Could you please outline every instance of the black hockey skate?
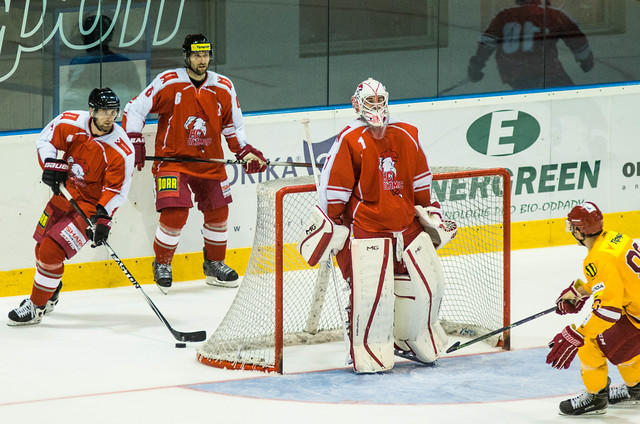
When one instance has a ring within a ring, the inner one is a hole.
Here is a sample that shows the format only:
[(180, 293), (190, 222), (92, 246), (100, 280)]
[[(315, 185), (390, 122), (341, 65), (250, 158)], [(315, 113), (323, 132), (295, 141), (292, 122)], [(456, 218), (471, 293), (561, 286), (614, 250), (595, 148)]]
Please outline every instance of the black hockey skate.
[(609, 380), (606, 387), (595, 394), (588, 393), (586, 391), (573, 398), (561, 402), (559, 406), (560, 411), (559, 412), (560, 415), (569, 415), (573, 416), (582, 415), (594, 415), (607, 413), (606, 412), (609, 402)]
[(224, 261), (212, 261), (206, 258), (206, 253), (205, 253), (203, 265), (203, 270), (206, 277), (205, 283), (209, 285), (230, 288), (235, 288), (239, 285), (237, 272), (224, 263)]
[(39, 307), (34, 305), (30, 298), (22, 300), (19, 307), (9, 312), (8, 316), (9, 320), (7, 323), (10, 326), (32, 325), (40, 323), (45, 312), (45, 306)]
[(51, 297), (47, 302), (45, 306), (45, 314), (54, 312), (55, 307), (59, 301), (59, 295), (62, 287), (62, 283), (61, 281)]
[(156, 284), (162, 293), (166, 295), (168, 293), (168, 289), (172, 286), (172, 269), (171, 264), (167, 264), (157, 263), (154, 259), (153, 266), (154, 280)]
[(625, 384), (615, 386), (611, 386), (609, 392), (609, 401), (610, 405), (623, 406), (640, 405), (640, 382), (634, 386), (630, 387)]

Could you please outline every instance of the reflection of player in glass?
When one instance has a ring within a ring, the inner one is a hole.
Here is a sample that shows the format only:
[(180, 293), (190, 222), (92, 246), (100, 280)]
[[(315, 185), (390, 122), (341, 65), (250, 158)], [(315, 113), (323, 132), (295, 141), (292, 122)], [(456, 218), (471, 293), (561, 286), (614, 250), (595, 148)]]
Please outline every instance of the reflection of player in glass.
[[(578, 313), (590, 296), (593, 296), (593, 305), (590, 313), (578, 328), (574, 325), (565, 327), (550, 343), (551, 350), (547, 357), (547, 363), (558, 369), (568, 369), (577, 352), (580, 360), (581, 375), (587, 391), (573, 398), (561, 402), (559, 408), (562, 415), (603, 414), (608, 405), (640, 404), (640, 289), (640, 248), (634, 240), (623, 234), (603, 229), (603, 214), (593, 202), (586, 202), (573, 208), (566, 219), (567, 229), (580, 245), (589, 249), (583, 265), (586, 282), (575, 280), (560, 295), (556, 302), (559, 315)], [(607, 360), (616, 366), (625, 384), (610, 387)]]
[(485, 76), (482, 70), (490, 56), (495, 50), (497, 65), (502, 82), (509, 85), (516, 90), (566, 86), (572, 86), (574, 83), (563, 67), (558, 57), (557, 42), (562, 39), (569, 48), (585, 73), (594, 67), (594, 58), (587, 39), (575, 21), (561, 10), (550, 6), (550, 1), (546, 0), (543, 7), (541, 0), (516, 0), (517, 7), (505, 9), (498, 13), (481, 36), (476, 53), (469, 61), (468, 72), (469, 81), (478, 82)]
[(125, 56), (114, 52), (110, 46), (115, 28), (112, 19), (105, 15), (86, 17), (82, 24), (82, 30), (87, 32), (82, 35), (87, 54), (71, 58), (67, 81), (61, 81), (61, 110), (79, 109), (83, 107), (85, 100), (85, 93), (97, 84), (111, 86), (123, 101), (127, 102), (142, 90), (145, 81), (141, 79), (136, 63)]

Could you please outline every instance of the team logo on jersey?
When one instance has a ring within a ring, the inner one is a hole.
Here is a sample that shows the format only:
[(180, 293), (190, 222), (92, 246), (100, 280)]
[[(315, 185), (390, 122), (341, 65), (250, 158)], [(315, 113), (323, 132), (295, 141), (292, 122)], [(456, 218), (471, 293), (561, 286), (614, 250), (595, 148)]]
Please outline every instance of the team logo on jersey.
[(157, 189), (158, 193), (167, 192), (174, 192), (178, 191), (178, 176), (157, 176)]
[(513, 155), (529, 148), (538, 140), (541, 132), (541, 127), (538, 121), (531, 115), (522, 111), (512, 110), (498, 110), (482, 116), (476, 120), (469, 126), (466, 136), (468, 145), (477, 152), (488, 156), (504, 156)]
[(207, 130), (206, 123), (208, 119), (207, 115), (201, 114), (196, 115), (198, 116), (191, 116), (185, 121), (184, 127), (188, 133), (187, 141), (187, 145), (199, 147), (203, 146), (207, 146), (211, 144), (211, 138), (206, 138)]
[(87, 184), (84, 178), (86, 174), (89, 170), (89, 167), (86, 161), (82, 159), (75, 159), (71, 156), (67, 159), (70, 166), (70, 171), (69, 179), (73, 181), (77, 186), (86, 188)]
[(589, 263), (589, 264), (585, 266), (585, 273), (590, 277), (595, 277), (597, 273), (597, 269), (594, 263)]
[(396, 166), (397, 158), (397, 153), (388, 148), (387, 150), (383, 151), (379, 159), (379, 170), (381, 171), (382, 177), (383, 189), (389, 191), (394, 195), (402, 197), (400, 190), (403, 188), (404, 182), (396, 180), (397, 173)]

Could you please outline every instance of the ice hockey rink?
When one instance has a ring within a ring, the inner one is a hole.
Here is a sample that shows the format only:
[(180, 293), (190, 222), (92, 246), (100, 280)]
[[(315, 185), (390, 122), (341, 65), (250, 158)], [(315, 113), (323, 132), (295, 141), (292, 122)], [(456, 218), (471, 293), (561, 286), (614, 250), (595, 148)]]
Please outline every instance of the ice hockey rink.
[[(587, 313), (562, 317), (552, 313), (512, 329), (512, 351), (502, 351), (481, 342), (442, 357), (432, 368), (400, 360), (391, 372), (373, 375), (356, 375), (345, 364), (345, 343), (286, 348), (284, 359), (285, 375), (216, 369), (196, 361), (197, 342), (182, 348), (174, 347), (176, 340), (133, 286), (112, 289), (63, 292), (55, 312), (45, 317), (40, 325), (16, 328), (0, 324), (0, 423), (34, 422), (53, 423), (366, 423), (557, 423), (585, 419), (590, 423), (640, 423), (640, 408), (609, 408), (605, 415), (577, 418), (558, 416), (558, 402), (583, 391), (577, 358), (569, 370), (558, 371), (545, 364), (546, 343), (568, 323), (579, 323)], [(512, 323), (551, 307), (560, 291), (581, 274), (581, 266), (586, 250), (578, 245), (514, 251), (512, 255)], [(142, 286), (176, 331), (206, 330), (209, 336), (223, 317), (237, 290), (208, 287), (203, 281), (177, 282), (166, 297), (153, 285)], [(18, 305), (22, 297), (0, 297), (0, 310), (3, 315)], [(615, 368), (609, 370), (614, 384), (622, 382)], [(461, 339), (450, 337), (449, 345)]]

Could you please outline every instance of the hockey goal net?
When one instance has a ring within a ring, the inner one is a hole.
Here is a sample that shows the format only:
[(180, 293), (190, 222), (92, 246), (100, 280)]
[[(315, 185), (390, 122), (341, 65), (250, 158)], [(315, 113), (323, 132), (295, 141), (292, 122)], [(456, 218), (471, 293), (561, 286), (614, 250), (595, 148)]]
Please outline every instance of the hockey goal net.
[[(197, 357), (200, 362), (214, 367), (283, 372), (283, 350), (285, 346), (320, 343), (342, 340), (349, 290), (334, 262), (334, 270), (310, 267), (296, 250), (296, 244), (303, 232), (312, 208), (318, 202), (313, 176), (272, 180), (257, 185), (257, 217), (255, 239), (245, 275), (231, 306), (216, 330), (198, 350)], [(475, 338), (508, 325), (510, 318), (509, 277), (510, 255), (510, 176), (505, 169), (461, 170), (450, 168), (435, 168), (432, 197), (441, 203), (445, 215), (457, 222), (459, 228), (457, 237), (438, 251), (445, 272), (446, 286), (440, 313), (441, 322), (447, 333)], [(505, 332), (486, 340), (496, 346), (509, 349), (509, 333)]]

